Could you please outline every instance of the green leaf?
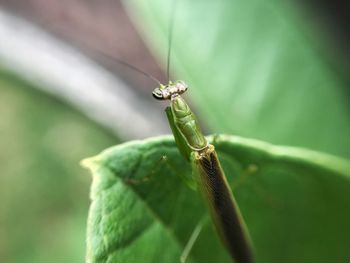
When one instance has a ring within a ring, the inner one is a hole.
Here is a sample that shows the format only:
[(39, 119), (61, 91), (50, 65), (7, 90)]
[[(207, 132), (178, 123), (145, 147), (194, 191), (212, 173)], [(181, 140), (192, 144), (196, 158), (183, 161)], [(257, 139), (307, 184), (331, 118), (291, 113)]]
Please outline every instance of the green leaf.
[[(298, 148), (274, 146), (260, 141), (225, 135), (215, 137), (215, 145), (227, 176), (250, 231), (256, 252), (257, 262), (296, 262), (300, 263), (307, 262), (350, 262), (350, 257), (350, 224), (350, 163), (332, 156)], [(92, 202), (88, 219), (87, 262), (178, 262), (186, 244), (197, 224), (207, 213), (199, 194), (189, 189), (179, 178), (178, 174), (191, 175), (190, 166), (181, 157), (172, 138), (169, 136), (129, 142), (106, 150), (97, 156), (83, 161), (83, 165), (89, 168), (93, 174), (93, 182), (91, 192)], [(209, 220), (198, 238), (187, 262), (230, 262), (217, 237)]]
[[(173, 36), (171, 67), (175, 72), (177, 77), (189, 83), (190, 87), (189, 95), (198, 109), (199, 116), (205, 120), (208, 129), (216, 133), (227, 133), (260, 139), (277, 144), (300, 146), (350, 158), (350, 112), (347, 89), (349, 82), (333, 62), (337, 60), (325, 48), (326, 36), (325, 27), (310, 26), (307, 10), (291, 1), (258, 0), (252, 1), (237, 0), (233, 1), (185, 1), (179, 0), (176, 6)], [(168, 1), (160, 0), (128, 0), (124, 1), (144, 38), (150, 43), (150, 47), (165, 65), (168, 43), (169, 25), (173, 0)]]

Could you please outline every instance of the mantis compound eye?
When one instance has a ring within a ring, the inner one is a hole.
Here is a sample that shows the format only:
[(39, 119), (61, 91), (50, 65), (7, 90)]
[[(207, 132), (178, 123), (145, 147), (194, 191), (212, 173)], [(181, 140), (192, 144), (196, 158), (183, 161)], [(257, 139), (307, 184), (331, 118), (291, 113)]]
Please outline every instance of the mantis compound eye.
[(180, 80), (176, 82), (176, 88), (178, 89), (178, 93), (181, 94), (187, 91), (188, 87), (188, 85), (183, 81)]
[(153, 97), (158, 100), (164, 100), (163, 93), (159, 88), (156, 88), (152, 93)]

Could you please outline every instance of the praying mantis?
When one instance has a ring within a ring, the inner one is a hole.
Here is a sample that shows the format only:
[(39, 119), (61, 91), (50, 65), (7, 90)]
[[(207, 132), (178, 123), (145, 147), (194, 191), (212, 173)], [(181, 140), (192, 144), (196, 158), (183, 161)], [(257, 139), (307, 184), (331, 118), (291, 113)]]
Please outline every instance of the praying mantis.
[[(295, 150), (289, 156), (287, 151), (281, 148), (276, 152), (275, 147), (266, 150), (268, 158), (261, 161), (262, 168), (266, 161), (269, 170), (263, 172), (256, 179), (261, 181), (253, 183), (264, 183), (268, 180), (263, 186), (268, 186), (266, 193), (271, 195), (277, 202), (271, 205), (271, 209), (266, 209), (263, 205), (260, 210), (256, 210), (257, 206), (247, 203), (247, 214), (243, 213), (252, 222), (250, 226), (255, 241), (257, 259), (268, 262), (279, 262), (285, 258), (297, 258), (302, 260), (288, 260), (292, 262), (308, 262), (312, 254), (303, 255), (304, 250), (313, 250), (315, 256), (327, 246), (318, 245), (319, 234), (324, 236), (323, 225), (316, 226), (320, 216), (314, 220), (313, 216), (320, 215), (327, 222), (332, 216), (332, 205), (333, 199), (328, 200), (332, 192), (324, 183), (328, 182), (322, 174), (325, 166), (317, 167), (313, 154), (302, 154), (298, 157)], [(228, 186), (216, 152), (214, 146), (220, 149), (214, 138), (213, 146), (209, 144), (201, 132), (198, 122), (182, 96), (188, 89), (185, 83), (177, 81), (158, 86), (153, 93), (154, 97), (161, 100), (169, 100), (170, 106), (165, 110), (179, 150), (188, 163), (192, 165), (193, 183), (188, 184), (193, 188), (197, 188), (206, 202), (214, 224), (224, 246), (236, 263), (254, 262), (252, 245), (243, 219), (231, 190)], [(181, 217), (183, 225), (175, 230), (182, 235), (180, 241), (177, 245), (177, 252), (171, 259), (163, 262), (178, 262), (181, 251), (187, 251), (188, 244), (198, 238), (192, 236), (199, 236), (197, 229), (192, 226), (198, 218), (192, 217), (190, 225), (184, 213), (178, 213), (178, 209), (173, 209), (172, 203), (161, 203), (173, 213), (167, 213), (167, 219), (175, 220)], [(181, 159), (176, 155), (171, 155), (170, 150), (174, 149), (172, 143), (168, 153), (161, 145), (157, 145), (161, 151), (151, 163), (150, 169), (145, 169), (144, 177), (130, 175), (130, 184), (144, 182), (154, 175), (153, 170), (177, 168), (171, 164), (171, 158), (163, 165), (158, 160), (166, 160), (167, 155)], [(168, 245), (163, 240), (163, 232), (159, 239), (162, 245), (160, 249), (150, 242), (149, 247), (162, 254), (167, 254)], [(176, 195), (177, 191), (170, 185), (157, 200), (157, 203), (170, 194)], [(214, 255), (209, 248), (208, 251), (195, 249), (193, 255)], [(148, 183), (152, 186), (151, 190), (164, 189), (164, 184)], [(153, 194), (141, 184), (138, 188), (142, 189), (143, 197)], [(331, 237), (337, 228), (329, 228), (328, 233)], [(255, 211), (249, 215), (259, 214), (259, 218), (248, 217), (250, 211)], [(335, 252), (340, 251), (340, 242), (335, 245)], [(138, 261), (146, 258), (134, 254)], [(316, 167), (316, 172), (310, 172), (309, 167)], [(249, 195), (250, 199), (259, 200), (255, 195)], [(194, 233), (186, 244), (191, 229)], [(160, 178), (165, 181), (173, 177), (167, 176)], [(188, 199), (183, 198), (184, 202), (179, 202), (179, 206), (186, 203)], [(287, 237), (290, 233), (293, 238), (290, 243)], [(317, 198), (318, 192), (321, 201), (326, 200), (323, 205)], [(266, 227), (259, 232), (260, 223)], [(204, 238), (199, 240), (198, 244), (206, 242)], [(300, 221), (300, 226), (294, 222), (296, 218)], [(244, 203), (239, 203), (244, 212)], [(235, 196), (239, 199), (238, 192), (234, 191)], [(168, 229), (169, 224), (165, 224), (163, 228)], [(289, 188), (290, 183), (298, 184)], [(140, 213), (140, 217), (144, 219), (144, 214)], [(255, 153), (255, 146), (250, 149)], [(192, 200), (197, 200), (194, 193)], [(310, 173), (316, 177), (308, 177)], [(133, 230), (133, 226), (125, 229)], [(268, 241), (270, 237), (272, 241), (271, 245)], [(235, 159), (239, 156), (230, 155)], [(302, 178), (304, 171), (307, 176)], [(153, 263), (158, 260), (148, 260)], [(307, 198), (304, 206), (303, 199)], [(231, 147), (237, 149), (236, 144)], [(216, 241), (215, 235), (211, 238)], [(290, 211), (292, 216), (288, 219)], [(267, 160), (273, 160), (272, 164)], [(205, 249), (205, 246), (197, 246)], [(341, 214), (338, 218), (343, 218)], [(287, 226), (292, 226), (291, 230)], [(279, 236), (274, 235), (279, 232)], [(326, 255), (322, 257), (328, 259)], [(201, 260), (197, 262), (207, 262)], [(113, 223), (117, 224), (115, 219)], [(209, 102), (208, 98), (205, 103)]]
[(181, 96), (188, 88), (187, 84), (182, 81), (176, 81), (165, 85), (161, 85), (153, 91), (153, 96), (159, 100), (170, 100), (170, 104), (165, 111), (178, 148), (183, 157), (191, 163), (193, 178), (196, 184), (189, 184), (194, 188), (199, 189), (207, 205), (213, 222), (219, 235), (221, 240), (234, 261), (237, 263), (253, 263), (253, 258), (252, 245), (249, 236), (248, 231), (238, 206), (232, 193), (219, 160), (214, 146), (208, 143), (202, 132), (195, 116), (185, 101)]
[[(170, 100), (170, 106), (165, 109), (167, 118), (178, 148), (183, 157), (191, 164), (193, 179), (183, 178), (189, 187), (200, 192), (209, 210), (213, 222), (217, 232), (223, 244), (235, 263), (253, 263), (253, 249), (247, 228), (236, 201), (232, 193), (221, 165), (214, 146), (207, 141), (203, 134), (195, 116), (186, 102), (180, 95), (184, 93), (188, 90), (187, 84), (182, 81), (170, 82), (165, 85), (161, 84), (157, 79), (136, 67), (116, 58), (112, 58), (105, 54), (99, 54), (105, 57), (148, 77), (157, 82), (159, 86), (153, 90), (153, 97), (159, 100)], [(167, 62), (167, 74), (169, 80), (169, 73), (171, 42), (173, 27), (174, 16), (172, 16), (169, 34), (169, 46)], [(184, 252), (188, 253), (186, 247)], [(184, 258), (182, 262), (187, 261)]]

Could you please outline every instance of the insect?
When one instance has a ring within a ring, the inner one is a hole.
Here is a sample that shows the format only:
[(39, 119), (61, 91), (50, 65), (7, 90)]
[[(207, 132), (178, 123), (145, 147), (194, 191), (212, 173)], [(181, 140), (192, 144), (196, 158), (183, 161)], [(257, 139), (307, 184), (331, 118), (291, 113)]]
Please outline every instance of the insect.
[(208, 143), (202, 132), (195, 116), (184, 99), (180, 95), (184, 93), (188, 88), (187, 84), (181, 80), (175, 82), (171, 82), (167, 85), (161, 85), (153, 90), (153, 96), (160, 100), (170, 100), (170, 105), (166, 109), (166, 114), (177, 145), (184, 158), (189, 161), (192, 167), (193, 178), (196, 182), (197, 187), (200, 191), (209, 209), (213, 222), (222, 241), (234, 261), (238, 263), (249, 263), (253, 262), (253, 258), (252, 247), (247, 229), (237, 204), (229, 186), (219, 160), (214, 146)]
[[(207, 141), (202, 132), (195, 115), (186, 102), (181, 96), (188, 90), (188, 86), (185, 82), (180, 80), (175, 82), (169, 81), (167, 85), (162, 84), (152, 76), (133, 66), (118, 59), (107, 56), (103, 54), (101, 55), (138, 72), (156, 81), (159, 86), (153, 90), (153, 97), (159, 100), (169, 100), (170, 104), (165, 111), (178, 148), (183, 157), (191, 164), (194, 184), (188, 183), (193, 188), (198, 189), (201, 193), (210, 213), (213, 222), (223, 244), (233, 259), (236, 263), (253, 263), (253, 251), (247, 228), (242, 216), (239, 208), (229, 186), (214, 146)], [(173, 28), (174, 14), (174, 12), (170, 23), (169, 37), (169, 41), (167, 65), (167, 74), (169, 80), (169, 73), (171, 42)], [(195, 230), (197, 237), (200, 231)], [(188, 253), (187, 249), (185, 248), (186, 253)], [(190, 244), (194, 240), (190, 240)]]

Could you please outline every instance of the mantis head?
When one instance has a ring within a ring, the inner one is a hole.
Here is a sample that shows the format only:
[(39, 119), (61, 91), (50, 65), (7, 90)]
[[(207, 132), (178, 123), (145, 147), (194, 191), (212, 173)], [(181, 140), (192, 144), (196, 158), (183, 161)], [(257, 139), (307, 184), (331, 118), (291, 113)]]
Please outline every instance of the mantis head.
[(175, 82), (174, 83), (170, 81), (167, 85), (160, 85), (159, 87), (155, 88), (153, 92), (152, 93), (153, 97), (159, 100), (169, 100), (173, 97), (179, 95), (180, 95), (187, 91), (188, 87), (188, 85), (183, 81), (180, 80)]

